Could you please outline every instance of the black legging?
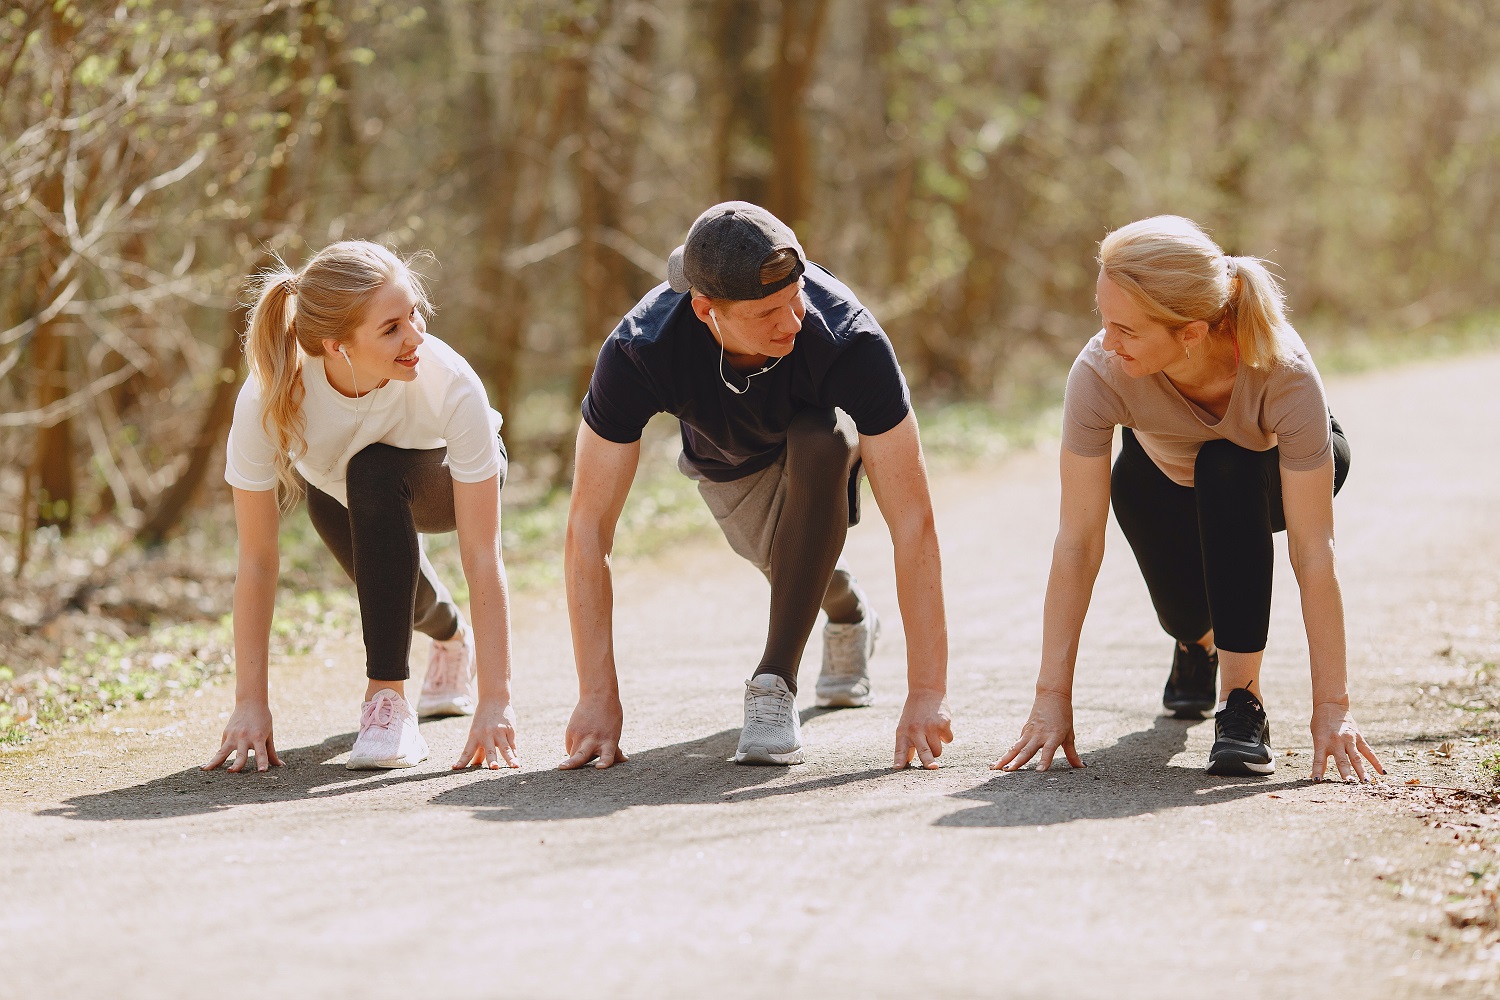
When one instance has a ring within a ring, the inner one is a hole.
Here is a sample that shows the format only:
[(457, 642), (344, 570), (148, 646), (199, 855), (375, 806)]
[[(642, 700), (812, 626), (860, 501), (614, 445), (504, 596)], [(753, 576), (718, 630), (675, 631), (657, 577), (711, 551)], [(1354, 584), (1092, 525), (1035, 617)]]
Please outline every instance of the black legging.
[[(1123, 428), (1123, 448), (1112, 469), (1111, 494), (1116, 518), (1132, 547), (1163, 629), (1182, 643), (1194, 643), (1212, 629), (1217, 648), (1232, 652), (1252, 653), (1265, 649), (1269, 626), (1273, 563), (1272, 534), (1285, 529), (1278, 448), (1257, 453), (1221, 439), (1202, 444), (1195, 463), (1193, 487), (1180, 486), (1163, 473), (1144, 451), (1130, 428)], [(1350, 450), (1342, 428), (1332, 417), (1335, 494), (1341, 488), (1349, 470)]]
[[(309, 484), (306, 491), (309, 514), (314, 527), (357, 588), (369, 679), (398, 682), (409, 677), (408, 658), (414, 629), (440, 641), (452, 637), (459, 626), (459, 611), (419, 546), (418, 533), (435, 533), (457, 530), (452, 480), (446, 461), (446, 448), (410, 450), (377, 443), (364, 448), (350, 460), (347, 472), (348, 507)], [(502, 441), (499, 483), (502, 488), (506, 474), (506, 452)]]

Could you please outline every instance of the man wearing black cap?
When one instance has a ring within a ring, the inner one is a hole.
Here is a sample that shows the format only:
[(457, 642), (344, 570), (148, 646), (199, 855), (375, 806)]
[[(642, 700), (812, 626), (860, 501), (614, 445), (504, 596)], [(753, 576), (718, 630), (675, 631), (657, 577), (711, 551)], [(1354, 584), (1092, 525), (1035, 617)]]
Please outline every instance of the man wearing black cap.
[(762, 570), (771, 584), (770, 621), (764, 655), (746, 683), (745, 723), (734, 760), (750, 764), (794, 764), (803, 762), (796, 698), (796, 669), (820, 607), (828, 614), (816, 704), (827, 707), (867, 706), (872, 700), (867, 665), (879, 632), (879, 620), (840, 556), (848, 526), (858, 520), (859, 474), (865, 470), (894, 541), (897, 589), (908, 640), (908, 696), (896, 733), (894, 765), (933, 767), (952, 731), (945, 699), (947, 648), (939, 550), (918, 433), (903, 375), (886, 334), (845, 285), (806, 258), (793, 232), (762, 207), (730, 201), (704, 211), (668, 262), (668, 282), (648, 292), (605, 341), (583, 406), (566, 543), (566, 585), (581, 696), (567, 728), (565, 770), (593, 762), (602, 769), (626, 758), (619, 745), (623, 722), (612, 643), (610, 551), (616, 524), (638, 464), (642, 429), (655, 412), (677, 415), (683, 440), (679, 468), (693, 479), (734, 550)]

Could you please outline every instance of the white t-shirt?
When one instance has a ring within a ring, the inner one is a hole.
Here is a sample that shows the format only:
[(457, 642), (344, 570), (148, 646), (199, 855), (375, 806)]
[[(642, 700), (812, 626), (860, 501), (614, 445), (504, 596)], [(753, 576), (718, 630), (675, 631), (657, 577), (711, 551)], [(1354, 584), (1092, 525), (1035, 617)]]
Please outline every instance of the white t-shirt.
[[(294, 464), (308, 483), (347, 506), (346, 473), (348, 461), (366, 446), (377, 442), (415, 451), (447, 446), (447, 464), (456, 482), (482, 482), (499, 472), (498, 432), (503, 418), (489, 406), (483, 384), (466, 360), (446, 344), (429, 334), (422, 343), (417, 378), (410, 382), (393, 380), (357, 399), (346, 397), (328, 383), (323, 358), (303, 356), (302, 375), (306, 449)], [(254, 377), (247, 380), (238, 396), (226, 450), (225, 480), (232, 486), (251, 491), (266, 491), (276, 487), (274, 464), (276, 446), (263, 425), (262, 387)]]

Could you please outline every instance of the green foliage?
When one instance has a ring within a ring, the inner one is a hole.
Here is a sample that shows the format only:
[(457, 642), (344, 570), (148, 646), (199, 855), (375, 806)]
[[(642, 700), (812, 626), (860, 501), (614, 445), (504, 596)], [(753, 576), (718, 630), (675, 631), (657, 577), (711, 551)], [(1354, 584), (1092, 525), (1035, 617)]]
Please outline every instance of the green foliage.
[(16, 682), (9, 667), (0, 673), (0, 745), (25, 742), (32, 733), (51, 730), (130, 703), (156, 697), (181, 695), (230, 670), (231, 644), (227, 618), (216, 624), (192, 623), (167, 627), (127, 641), (100, 639), (79, 650), (68, 652), (60, 665)]

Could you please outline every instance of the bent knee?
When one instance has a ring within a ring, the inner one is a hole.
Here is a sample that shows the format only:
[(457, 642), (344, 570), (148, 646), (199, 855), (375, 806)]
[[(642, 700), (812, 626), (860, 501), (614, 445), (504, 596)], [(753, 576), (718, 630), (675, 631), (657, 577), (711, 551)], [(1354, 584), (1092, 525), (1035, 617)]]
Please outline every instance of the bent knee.
[(825, 471), (846, 477), (858, 452), (857, 441), (837, 419), (832, 409), (810, 409), (798, 413), (788, 426), (787, 449), (789, 467), (801, 473)]
[(386, 444), (376, 443), (364, 448), (350, 459), (346, 471), (347, 489), (351, 497), (356, 494), (364, 496), (376, 493), (398, 491), (400, 487), (400, 479), (395, 461), (402, 450)]
[(1200, 448), (1194, 464), (1194, 485), (1199, 488), (1226, 485), (1240, 487), (1263, 479), (1264, 455), (1239, 446), (1229, 441), (1220, 439), (1203, 443)]

